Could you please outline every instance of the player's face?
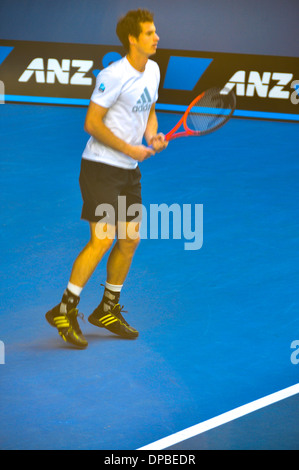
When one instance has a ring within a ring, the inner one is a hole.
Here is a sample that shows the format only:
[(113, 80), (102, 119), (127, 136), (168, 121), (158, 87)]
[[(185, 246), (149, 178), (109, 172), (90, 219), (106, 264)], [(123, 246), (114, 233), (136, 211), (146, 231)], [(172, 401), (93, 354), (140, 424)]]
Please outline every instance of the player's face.
[(140, 24), (142, 30), (139, 36), (135, 41), (135, 45), (138, 51), (142, 54), (148, 57), (156, 53), (157, 48), (159, 40), (159, 36), (157, 35), (156, 30), (154, 23), (149, 22), (145, 22)]

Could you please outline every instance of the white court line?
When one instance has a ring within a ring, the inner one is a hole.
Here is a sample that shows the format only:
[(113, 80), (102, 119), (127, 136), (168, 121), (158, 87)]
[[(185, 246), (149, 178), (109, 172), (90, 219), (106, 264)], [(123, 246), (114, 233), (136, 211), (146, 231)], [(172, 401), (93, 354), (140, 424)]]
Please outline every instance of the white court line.
[(178, 443), (202, 433), (210, 430), (239, 418), (270, 405), (299, 393), (299, 383), (292, 386), (242, 406), (203, 422), (171, 435), (140, 448), (136, 450), (160, 450), (165, 449)]

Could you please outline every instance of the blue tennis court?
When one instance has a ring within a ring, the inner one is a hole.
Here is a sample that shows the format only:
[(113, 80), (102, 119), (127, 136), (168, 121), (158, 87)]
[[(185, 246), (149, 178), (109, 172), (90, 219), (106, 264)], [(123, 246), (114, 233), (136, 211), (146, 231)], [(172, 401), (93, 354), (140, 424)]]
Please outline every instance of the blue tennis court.
[[(170, 144), (166, 151), (141, 164), (143, 188), (143, 204), (149, 208), (151, 204), (203, 205), (203, 244), (199, 250), (185, 250), (185, 239), (144, 239), (139, 247), (120, 299), (128, 313), (128, 321), (141, 332), (137, 341), (127, 341), (95, 328), (87, 322), (80, 325), (90, 345), (86, 351), (78, 351), (64, 343), (44, 319), (46, 311), (58, 303), (68, 282), (72, 263), (89, 238), (89, 225), (81, 220), (81, 198), (78, 181), (81, 155), (88, 137), (82, 128), (87, 108), (6, 104), (0, 106), (1, 194), (1, 237), (2, 253), (0, 339), (5, 345), (5, 364), (0, 364), (0, 449), (104, 449), (130, 450), (137, 449), (269, 395), (298, 384), (299, 364), (292, 343), (299, 340), (298, 251), (299, 234), (298, 203), (299, 160), (297, 123), (240, 119), (234, 118), (218, 132), (202, 138), (181, 139)], [(298, 401), (298, 390), (292, 397), (209, 431), (175, 447), (185, 449), (286, 448), (299, 450)], [(106, 275), (105, 258), (81, 294), (80, 309), (87, 318), (101, 299)], [(158, 113), (161, 132), (167, 132), (177, 121), (176, 114)]]

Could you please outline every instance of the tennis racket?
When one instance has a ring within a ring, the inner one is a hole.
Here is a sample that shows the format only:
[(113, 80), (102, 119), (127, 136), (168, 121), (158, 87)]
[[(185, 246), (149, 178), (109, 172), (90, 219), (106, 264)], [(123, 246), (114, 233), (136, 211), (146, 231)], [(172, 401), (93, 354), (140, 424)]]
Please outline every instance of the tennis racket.
[[(195, 98), (188, 107), (184, 114), (173, 129), (165, 135), (165, 140), (170, 141), (177, 138), (191, 136), (201, 136), (206, 135), (217, 130), (227, 123), (232, 116), (236, 106), (236, 99), (235, 95), (232, 91), (225, 88), (212, 88), (206, 91), (205, 91)], [(179, 133), (178, 131), (183, 125), (183, 129)]]

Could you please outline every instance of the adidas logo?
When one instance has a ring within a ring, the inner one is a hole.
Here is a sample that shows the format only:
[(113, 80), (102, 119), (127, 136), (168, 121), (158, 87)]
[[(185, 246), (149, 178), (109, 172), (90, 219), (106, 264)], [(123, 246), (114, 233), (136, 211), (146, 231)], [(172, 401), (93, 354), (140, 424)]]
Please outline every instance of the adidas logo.
[(145, 88), (140, 98), (137, 102), (137, 104), (133, 107), (132, 111), (135, 112), (142, 112), (150, 110), (152, 104), (151, 99), (151, 97), (147, 88)]

